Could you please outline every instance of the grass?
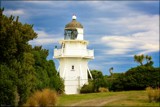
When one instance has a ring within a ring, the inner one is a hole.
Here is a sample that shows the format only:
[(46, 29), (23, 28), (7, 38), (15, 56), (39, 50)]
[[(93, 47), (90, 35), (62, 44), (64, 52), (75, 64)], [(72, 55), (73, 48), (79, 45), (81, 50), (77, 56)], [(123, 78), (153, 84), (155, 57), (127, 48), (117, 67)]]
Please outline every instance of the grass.
[[(160, 103), (152, 103), (154, 102), (150, 103), (148, 97), (148, 96), (146, 91), (125, 91), (121, 92), (113, 92), (97, 93), (84, 94), (74, 95), (63, 95), (59, 97), (58, 106), (69, 106), (75, 103), (87, 101), (89, 102), (88, 105), (89, 107), (89, 104), (93, 103), (98, 104), (95, 102), (99, 102), (101, 100), (106, 100), (106, 102), (103, 102), (103, 106), (144, 106), (142, 107), (147, 106), (157, 106), (159, 107)], [(78, 103), (80, 104), (78, 106), (84, 105), (82, 103)], [(93, 100), (92, 101), (92, 102), (89, 101)]]
[(50, 89), (44, 89), (41, 91), (37, 91), (34, 93), (33, 94), (27, 101), (25, 105), (24, 103), (24, 106), (41, 106), (39, 107), (48, 106), (55, 106), (57, 102), (57, 93), (54, 91)]
[(111, 102), (105, 105), (106, 106), (144, 106), (142, 107), (147, 106), (158, 106), (159, 107), (159, 103), (150, 103), (148, 97), (147, 93), (145, 92), (147, 91), (129, 91), (125, 92), (122, 92), (125, 97), (126, 98), (123, 98), (114, 102)]
[(64, 106), (68, 105), (81, 101), (92, 99), (95, 98), (93, 99), (100, 98), (105, 98), (105, 97), (114, 95), (114, 93), (91, 93), (89, 94), (84, 94), (70, 95), (63, 95), (59, 97), (58, 106)]

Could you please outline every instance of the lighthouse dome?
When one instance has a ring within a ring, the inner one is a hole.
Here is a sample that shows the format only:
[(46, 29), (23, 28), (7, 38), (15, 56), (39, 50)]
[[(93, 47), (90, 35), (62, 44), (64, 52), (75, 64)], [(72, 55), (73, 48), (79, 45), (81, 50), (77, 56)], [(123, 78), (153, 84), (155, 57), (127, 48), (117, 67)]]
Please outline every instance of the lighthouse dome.
[(65, 26), (65, 29), (70, 29), (83, 28), (82, 24), (76, 21), (76, 16), (74, 14), (72, 17), (72, 21)]

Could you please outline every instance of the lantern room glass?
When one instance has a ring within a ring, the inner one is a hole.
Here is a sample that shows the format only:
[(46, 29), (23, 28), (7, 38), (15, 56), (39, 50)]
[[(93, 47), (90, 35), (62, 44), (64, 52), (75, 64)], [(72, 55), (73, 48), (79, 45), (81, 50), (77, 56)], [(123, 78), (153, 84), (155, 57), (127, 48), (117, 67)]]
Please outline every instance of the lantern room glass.
[(77, 39), (77, 37), (78, 33), (76, 29), (72, 30), (73, 29), (69, 30), (68, 29), (64, 31), (64, 39), (68, 39), (66, 40), (70, 39), (73, 40)]

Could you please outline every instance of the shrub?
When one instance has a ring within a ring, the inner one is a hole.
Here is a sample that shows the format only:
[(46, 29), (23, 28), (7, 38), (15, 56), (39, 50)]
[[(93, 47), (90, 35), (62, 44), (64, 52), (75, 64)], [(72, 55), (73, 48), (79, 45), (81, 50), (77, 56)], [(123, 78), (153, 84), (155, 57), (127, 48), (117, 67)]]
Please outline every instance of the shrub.
[(86, 84), (84, 85), (83, 86), (80, 90), (80, 93), (93, 93), (94, 91), (94, 87), (92, 82), (90, 82), (87, 86)]
[(147, 87), (146, 90), (148, 95), (149, 101), (150, 102), (160, 102), (160, 89), (158, 88), (154, 89), (151, 87)]
[(117, 78), (114, 79), (112, 83), (112, 85), (110, 89), (110, 90), (117, 91), (121, 91), (126, 90), (124, 91), (131, 90), (146, 90), (144, 89), (148, 86), (150, 86), (154, 88), (159, 87), (160, 81), (159, 83), (160, 74), (159, 76), (160, 72), (160, 68), (156, 68), (148, 66), (137, 66), (139, 67), (132, 68), (128, 70), (128, 71), (123, 74), (122, 74)]
[(26, 104), (24, 105), (27, 106), (41, 106), (39, 107), (44, 106), (55, 106), (57, 101), (57, 95), (55, 91), (48, 89), (44, 89), (41, 91), (37, 91), (28, 99)]
[(109, 92), (108, 88), (101, 87), (97, 90), (100, 92)]

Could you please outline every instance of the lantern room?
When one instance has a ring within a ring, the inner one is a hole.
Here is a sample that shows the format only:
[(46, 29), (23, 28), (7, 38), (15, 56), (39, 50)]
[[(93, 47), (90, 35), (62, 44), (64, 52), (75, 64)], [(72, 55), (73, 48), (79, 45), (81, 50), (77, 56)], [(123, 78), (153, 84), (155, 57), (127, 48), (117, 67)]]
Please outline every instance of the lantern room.
[(83, 40), (83, 27), (81, 23), (77, 22), (76, 17), (74, 14), (72, 17), (72, 21), (65, 26), (64, 35), (64, 39), (67, 40)]

